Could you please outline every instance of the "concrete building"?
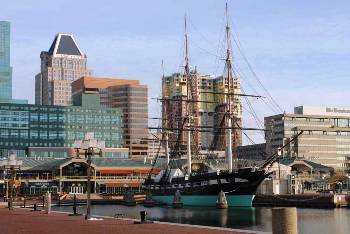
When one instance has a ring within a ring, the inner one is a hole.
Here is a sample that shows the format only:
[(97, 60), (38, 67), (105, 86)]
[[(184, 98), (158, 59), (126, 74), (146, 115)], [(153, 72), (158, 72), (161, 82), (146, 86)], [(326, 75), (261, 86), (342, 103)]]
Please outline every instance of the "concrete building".
[[(114, 149), (122, 147), (123, 140), (122, 135), (122, 114), (121, 110), (109, 108), (101, 108), (100, 106), (90, 107), (86, 107), (83, 101), (82, 106), (71, 106), (67, 107), (61, 106), (47, 106), (27, 104), (0, 103), (0, 157), (6, 157), (10, 151), (14, 151), (18, 157), (61, 158), (68, 158), (75, 153), (66, 148), (72, 148), (75, 140), (82, 140), (87, 132), (93, 132), (96, 139), (101, 140), (105, 142), (105, 147)], [(100, 101), (93, 101), (99, 98), (98, 95), (84, 94), (82, 99), (89, 104)], [(126, 157), (126, 153), (116, 150), (112, 150), (116, 154), (109, 154), (110, 157)]]
[(72, 93), (74, 102), (79, 100), (79, 95), (83, 93), (88, 94), (99, 94), (101, 106), (113, 108), (121, 109), (123, 113), (124, 129), (123, 135), (124, 141), (124, 147), (129, 148), (130, 157), (144, 157), (147, 155), (148, 147), (148, 99), (148, 91), (147, 86), (142, 84), (137, 80), (116, 79), (91, 77), (84, 77), (77, 80), (72, 83)]
[(258, 161), (266, 160), (267, 156), (266, 151), (266, 143), (260, 143), (262, 144), (258, 144), (239, 146), (237, 148), (237, 155), (239, 159), (244, 159)]
[(268, 169), (272, 173), (269, 178), (261, 183), (257, 192), (259, 194), (297, 194), (314, 193), (317, 191), (323, 190), (327, 187), (326, 184), (325, 178), (330, 178), (333, 174), (333, 168), (329, 167), (309, 161), (304, 159), (290, 158), (284, 158), (277, 162), (273, 163)]
[(350, 154), (350, 110), (333, 108), (319, 108), (313, 107), (301, 106), (294, 109), (294, 114), (282, 114), (271, 116), (265, 118), (265, 128), (268, 130), (265, 137), (267, 146), (266, 149), (268, 154), (275, 152), (280, 147), (287, 142), (303, 129), (304, 133), (298, 139), (287, 147), (283, 149), (283, 157), (302, 158), (332, 167), (338, 170), (345, 171), (349, 170)]
[(72, 34), (57, 33), (49, 51), (42, 51), (40, 55), (41, 61), (41, 72), (35, 76), (35, 103), (39, 105), (54, 105), (67, 106), (71, 105), (71, 83), (81, 77), (91, 75), (91, 71), (87, 67), (87, 56), (81, 51)]
[(162, 138), (162, 134), (157, 132), (153, 134), (149, 134), (148, 141), (148, 153), (147, 158), (150, 159), (155, 159), (156, 157), (160, 158), (164, 158), (166, 157), (165, 150), (165, 143)]
[[(208, 75), (191, 72), (191, 77), (192, 81), (190, 85), (190, 91), (192, 96), (191, 109), (191, 116), (194, 117), (194, 125), (201, 126), (208, 126), (223, 127), (227, 126), (225, 122), (222, 122), (229, 96), (231, 99), (231, 108), (236, 118), (236, 122), (241, 126), (242, 118), (242, 109), (240, 96), (226, 95), (228, 92), (228, 81), (226, 77), (221, 76), (214, 78)], [(181, 126), (186, 114), (187, 81), (183, 74), (175, 73), (170, 76), (166, 76), (162, 78), (163, 114), (163, 119), (168, 120), (163, 122), (163, 128), (177, 129)], [(213, 150), (225, 150), (226, 146), (225, 129), (209, 129), (210, 131), (195, 131), (191, 133), (192, 141), (195, 145), (202, 149), (208, 149), (212, 147)], [(239, 79), (237, 77), (231, 80), (231, 93), (241, 94)], [(242, 144), (242, 132), (237, 130), (236, 135), (232, 137), (233, 145), (238, 146)], [(173, 142), (177, 141), (179, 134), (175, 131), (169, 138)], [(181, 138), (182, 145), (186, 145), (186, 131), (183, 131)], [(213, 144), (213, 138), (216, 134), (216, 142)]]

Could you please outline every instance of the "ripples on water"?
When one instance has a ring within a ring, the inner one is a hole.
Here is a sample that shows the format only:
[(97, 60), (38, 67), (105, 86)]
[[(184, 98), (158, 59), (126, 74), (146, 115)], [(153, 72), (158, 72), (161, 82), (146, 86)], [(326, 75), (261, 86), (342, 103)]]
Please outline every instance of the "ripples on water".
[[(188, 207), (181, 209), (175, 209), (168, 207), (160, 207), (146, 208), (142, 206), (128, 207), (117, 205), (93, 205), (91, 210), (92, 214), (97, 215), (109, 216), (113, 217), (117, 213), (122, 213), (127, 215), (127, 217), (138, 219), (140, 210), (147, 210), (147, 218), (153, 220), (189, 224), (212, 226), (263, 231), (271, 231), (271, 208), (230, 208), (226, 210), (221, 210), (211, 207)], [(350, 234), (350, 210), (345, 208), (339, 209), (300, 209), (298, 211), (298, 217), (299, 233), (304, 234), (314, 233), (321, 234)], [(53, 210), (66, 211), (71, 212), (73, 207), (54, 207)], [(77, 212), (85, 213), (85, 207), (79, 207)]]

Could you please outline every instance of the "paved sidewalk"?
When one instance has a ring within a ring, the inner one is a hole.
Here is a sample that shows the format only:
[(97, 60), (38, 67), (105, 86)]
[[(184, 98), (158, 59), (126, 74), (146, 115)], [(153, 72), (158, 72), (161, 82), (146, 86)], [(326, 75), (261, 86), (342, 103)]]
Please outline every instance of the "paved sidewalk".
[(111, 218), (98, 221), (86, 221), (83, 216), (69, 216), (66, 214), (54, 212), (48, 215), (41, 211), (39, 212), (34, 212), (24, 209), (17, 209), (10, 211), (5, 208), (0, 208), (0, 233), (3, 234), (66, 234), (74, 233), (95, 234), (107, 234), (111, 233), (115, 234), (120, 233), (125, 234), (129, 234), (133, 233), (138, 234), (188, 234), (234, 234), (253, 233), (255, 232), (250, 232), (208, 228), (185, 225), (163, 224), (153, 223), (155, 224), (135, 224), (130, 220), (111, 219)]

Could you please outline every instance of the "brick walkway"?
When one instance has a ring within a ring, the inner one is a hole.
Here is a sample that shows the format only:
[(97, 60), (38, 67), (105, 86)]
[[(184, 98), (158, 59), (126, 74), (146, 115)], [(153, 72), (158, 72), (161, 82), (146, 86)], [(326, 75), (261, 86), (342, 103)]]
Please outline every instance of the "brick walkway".
[(29, 210), (21, 209), (17, 209), (10, 211), (5, 208), (0, 208), (0, 234), (7, 234), (59, 234), (79, 233), (90, 234), (107, 234), (111, 233), (115, 234), (120, 233), (125, 234), (129, 234), (133, 233), (138, 234), (187, 234), (222, 234), (226, 233), (228, 234), (249, 233), (247, 232), (240, 232), (225, 230), (217, 230), (213, 229), (163, 224), (135, 224), (131, 221), (112, 219), (105, 219), (101, 221), (86, 221), (83, 216), (79, 216), (73, 217), (66, 214), (58, 213), (52, 213), (48, 215), (41, 212), (33, 212)]

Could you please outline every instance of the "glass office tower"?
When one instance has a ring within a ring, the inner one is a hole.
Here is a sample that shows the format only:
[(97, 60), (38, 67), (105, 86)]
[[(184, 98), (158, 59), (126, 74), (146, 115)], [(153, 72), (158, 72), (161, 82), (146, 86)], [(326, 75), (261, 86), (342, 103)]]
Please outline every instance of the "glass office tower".
[(10, 65), (10, 22), (4, 21), (0, 21), (0, 101), (3, 100), (11, 100), (12, 98), (12, 68)]
[(0, 157), (6, 157), (9, 151), (15, 151), (18, 157), (27, 156), (29, 147), (73, 147), (75, 140), (83, 140), (86, 133), (93, 132), (96, 139), (105, 141), (106, 148), (120, 148), (123, 143), (122, 131), (123, 127), (122, 114), (121, 110), (117, 109), (95, 107), (75, 106), (63, 107), (65, 106), (43, 106), (27, 104), (5, 103), (0, 103)]

